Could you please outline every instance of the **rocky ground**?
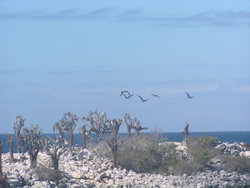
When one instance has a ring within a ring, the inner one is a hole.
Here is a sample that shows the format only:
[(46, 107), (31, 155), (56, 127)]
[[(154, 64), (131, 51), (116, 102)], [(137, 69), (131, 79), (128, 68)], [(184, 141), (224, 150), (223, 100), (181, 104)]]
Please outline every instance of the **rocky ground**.
[[(185, 175), (181, 176), (176, 176), (172, 175), (166, 176), (157, 174), (137, 173), (120, 168), (112, 168), (112, 164), (109, 160), (95, 156), (93, 153), (86, 149), (76, 148), (70, 152), (68, 151), (61, 155), (59, 167), (63, 177), (57, 186), (55, 182), (48, 180), (41, 180), (37, 174), (29, 168), (29, 158), (27, 153), (23, 154), (14, 154), (14, 156), (18, 161), (12, 164), (9, 160), (9, 153), (2, 154), (3, 167), (3, 171), (6, 175), (8, 180), (12, 187), (38, 187), (36, 188), (45, 187), (71, 188), (82, 187), (170, 187), (184, 187), (188, 188), (199, 187), (250, 187), (250, 174), (240, 174), (236, 172), (226, 172), (223, 170), (207, 170), (203, 172), (197, 172), (189, 176)], [(238, 144), (223, 143), (217, 146), (217, 147), (225, 152), (233, 152), (233, 154), (245, 155), (249, 155), (249, 151), (244, 151), (244, 147)], [(45, 153), (39, 153), (38, 158), (38, 166), (42, 166), (47, 168), (51, 168), (51, 161), (49, 156)], [(175, 143), (179, 146), (176, 148), (185, 152), (185, 146), (180, 143)], [(216, 159), (212, 162), (216, 165)]]

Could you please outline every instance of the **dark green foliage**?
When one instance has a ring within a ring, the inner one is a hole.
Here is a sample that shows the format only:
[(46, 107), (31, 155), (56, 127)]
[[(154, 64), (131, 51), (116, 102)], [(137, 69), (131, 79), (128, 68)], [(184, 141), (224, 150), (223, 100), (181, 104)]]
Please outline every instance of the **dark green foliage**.
[(229, 171), (236, 171), (242, 173), (250, 173), (250, 158), (242, 156), (225, 155), (223, 155), (222, 157), (221, 155), (222, 165), (224, 170)]
[(58, 184), (60, 180), (61, 178), (62, 180), (62, 175), (60, 171), (58, 170), (50, 169), (43, 166), (38, 166), (40, 167), (35, 168), (35, 172), (39, 178), (40, 181), (53, 181), (57, 183), (55, 184)]

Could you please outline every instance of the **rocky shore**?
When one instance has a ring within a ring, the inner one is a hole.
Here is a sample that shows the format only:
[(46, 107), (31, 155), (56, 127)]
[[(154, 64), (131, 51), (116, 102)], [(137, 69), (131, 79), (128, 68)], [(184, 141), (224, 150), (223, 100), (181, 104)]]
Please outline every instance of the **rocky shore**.
[[(62, 174), (62, 178), (57, 186), (55, 181), (41, 179), (34, 171), (29, 168), (30, 164), (28, 154), (14, 154), (15, 159), (18, 161), (12, 164), (9, 159), (9, 153), (2, 154), (3, 171), (12, 187), (38, 187), (36, 188), (45, 187), (71, 188), (90, 187), (167, 187), (172, 188), (184, 187), (188, 188), (201, 187), (250, 187), (250, 174), (242, 174), (235, 172), (227, 172), (218, 168), (219, 162), (216, 158), (209, 162), (211, 167), (202, 172), (197, 172), (188, 176), (184, 174), (181, 176), (170, 175), (166, 176), (158, 174), (137, 173), (120, 168), (112, 168), (112, 162), (107, 159), (98, 157), (91, 152), (90, 150), (78, 148), (74, 148), (69, 151), (67, 151), (60, 157), (59, 168)], [(229, 144), (231, 143), (221, 143), (216, 147), (225, 152), (232, 152), (233, 155), (249, 155), (249, 151), (245, 151), (244, 147), (237, 143)], [(52, 168), (50, 157), (45, 153), (40, 152), (38, 155), (38, 166), (48, 169)], [(175, 143), (179, 146), (176, 148), (180, 151), (185, 150), (185, 146), (180, 143)], [(211, 168), (212, 165), (216, 168)]]

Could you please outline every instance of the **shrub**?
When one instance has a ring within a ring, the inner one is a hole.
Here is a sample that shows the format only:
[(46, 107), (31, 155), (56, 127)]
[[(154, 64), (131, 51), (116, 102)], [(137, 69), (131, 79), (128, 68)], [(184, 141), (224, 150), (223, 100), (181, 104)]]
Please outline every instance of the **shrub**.
[(222, 167), (223, 169), (227, 171), (236, 171), (242, 173), (250, 173), (250, 158), (243, 156), (224, 155), (222, 157), (221, 155)]
[(193, 172), (198, 171), (196, 170), (201, 170), (205, 167), (206, 163), (214, 157), (218, 155), (217, 151), (214, 147), (218, 141), (217, 138), (209, 136), (203, 136), (199, 137), (188, 137), (187, 140), (187, 152), (190, 156), (190, 159), (186, 160), (179, 160), (174, 164), (173, 165), (173, 173), (176, 174), (180, 175), (185, 174), (189, 175)]
[(215, 148), (214, 147), (218, 141), (217, 142), (217, 138), (209, 136), (203, 136), (199, 137), (189, 137), (187, 140), (187, 150), (189, 154), (191, 154), (192, 157), (194, 162), (199, 166), (199, 165), (203, 165), (208, 161), (214, 157), (218, 154)]
[[(128, 170), (132, 170), (136, 172), (147, 173), (158, 173), (167, 175), (170, 174), (175, 174), (180, 175), (185, 174), (189, 175), (193, 172), (197, 170), (202, 170), (205, 166), (207, 162), (218, 154), (214, 147), (217, 142), (216, 138), (208, 136), (196, 137), (191, 137), (187, 139), (187, 156), (179, 153), (176, 149), (176, 145), (172, 143), (165, 143), (159, 144), (159, 138), (156, 133), (151, 135), (142, 135), (129, 137), (123, 139), (119, 145), (118, 150), (118, 165)], [(99, 155), (111, 158), (110, 153), (107, 144), (99, 143), (95, 150)]]
[(43, 166), (38, 166), (40, 167), (35, 168), (35, 172), (39, 178), (39, 180), (44, 181), (50, 181), (48, 180), (56, 182), (56, 184), (58, 184), (60, 180), (61, 178), (62, 180), (62, 175), (60, 171), (58, 170), (50, 169)]
[(138, 135), (140, 136), (135, 136), (124, 139), (118, 150), (118, 164), (127, 169), (128, 170), (132, 170), (136, 172), (159, 173), (168, 173), (168, 169), (170, 164), (175, 160), (174, 153), (175, 147), (172, 145), (159, 145), (157, 141), (158, 141), (158, 137), (154, 135), (147, 135), (149, 136), (142, 135)]

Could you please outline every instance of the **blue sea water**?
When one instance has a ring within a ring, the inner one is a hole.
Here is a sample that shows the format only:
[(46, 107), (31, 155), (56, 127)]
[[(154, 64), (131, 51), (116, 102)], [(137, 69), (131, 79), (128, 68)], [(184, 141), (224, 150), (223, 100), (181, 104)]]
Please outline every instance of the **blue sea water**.
[[(219, 141), (224, 142), (232, 142), (230, 143), (237, 142), (242, 142), (250, 144), (250, 131), (246, 131), (242, 132), (192, 132), (191, 131), (190, 136), (198, 136), (207, 135), (212, 136), (218, 138)], [(183, 140), (183, 134), (181, 133), (160, 133), (160, 136), (165, 139), (163, 140), (180, 142)], [(3, 144), (3, 153), (4, 153), (8, 152), (8, 148), (6, 136), (2, 134), (0, 134), (0, 140)], [(80, 134), (74, 134), (74, 145), (79, 146), (83, 145), (82, 144), (82, 142)], [(54, 134), (46, 134), (46, 136), (50, 136), (54, 137), (56, 135)], [(119, 134), (122, 136), (126, 136), (126, 134), (124, 133)], [(14, 153), (16, 150), (14, 146), (14, 148)]]

